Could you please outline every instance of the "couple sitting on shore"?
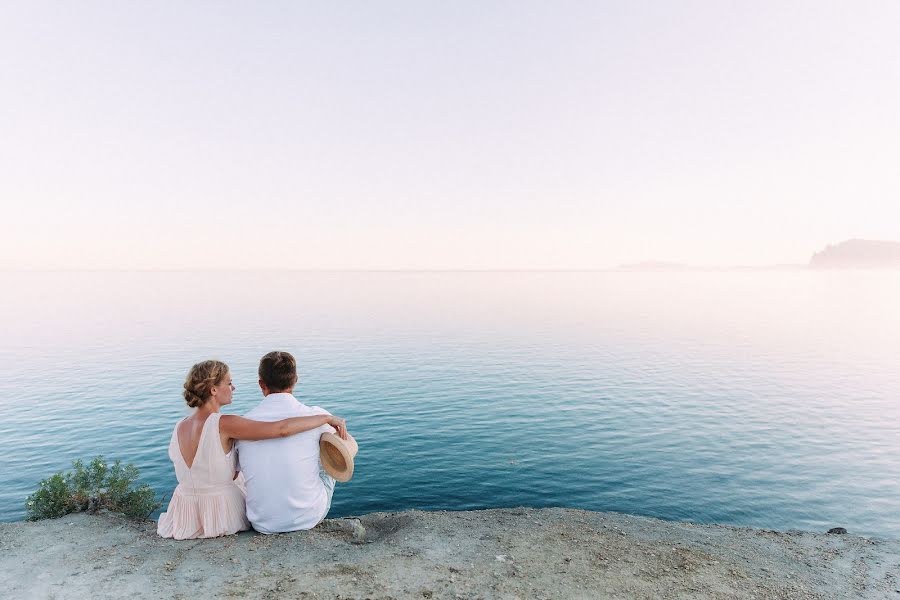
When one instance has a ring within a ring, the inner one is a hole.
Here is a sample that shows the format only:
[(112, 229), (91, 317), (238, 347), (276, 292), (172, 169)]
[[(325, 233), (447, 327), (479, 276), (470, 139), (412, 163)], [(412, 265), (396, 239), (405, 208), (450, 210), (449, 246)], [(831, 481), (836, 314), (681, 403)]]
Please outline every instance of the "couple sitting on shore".
[(335, 481), (320, 465), (320, 435), (335, 432), (343, 441), (348, 439), (345, 421), (316, 406), (309, 407), (296, 400), (292, 394), (297, 378), (295, 358), (287, 352), (270, 352), (260, 360), (258, 381), (265, 399), (244, 417), (220, 414), (220, 407), (231, 403), (234, 388), (228, 366), (220, 361), (206, 361), (192, 366), (184, 386), (184, 396), (189, 406), (197, 409), (195, 413), (181, 420), (174, 429), (169, 447), (169, 455), (174, 464), (178, 482), (166, 512), (160, 515), (157, 532), (160, 536), (179, 540), (223, 536), (252, 528), (266, 534), (312, 528), (325, 518), (331, 504)]

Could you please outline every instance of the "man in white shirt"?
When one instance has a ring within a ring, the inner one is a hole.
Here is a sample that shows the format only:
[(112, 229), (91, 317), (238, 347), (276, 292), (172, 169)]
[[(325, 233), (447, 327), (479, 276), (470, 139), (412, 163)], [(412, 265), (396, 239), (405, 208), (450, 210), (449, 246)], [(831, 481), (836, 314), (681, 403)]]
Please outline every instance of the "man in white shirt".
[[(319, 456), (319, 437), (326, 432), (335, 432), (333, 426), (326, 425), (288, 437), (254, 441), (237, 441), (238, 462), (245, 479), (247, 517), (256, 531), (266, 534), (310, 529), (324, 519), (330, 508), (335, 482), (321, 467)], [(291, 417), (331, 414), (318, 406), (307, 406), (294, 398), (292, 391), (297, 381), (296, 360), (287, 352), (274, 351), (262, 357), (259, 367), (259, 384), (265, 397), (258, 406), (244, 416), (249, 419), (269, 422)]]

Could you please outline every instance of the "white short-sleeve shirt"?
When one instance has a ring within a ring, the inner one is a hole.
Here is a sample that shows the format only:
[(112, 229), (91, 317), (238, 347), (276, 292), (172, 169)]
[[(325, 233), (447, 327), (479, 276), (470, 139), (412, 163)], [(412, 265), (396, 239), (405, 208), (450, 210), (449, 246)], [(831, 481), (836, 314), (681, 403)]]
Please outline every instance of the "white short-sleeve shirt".
[[(247, 516), (254, 529), (262, 533), (278, 533), (312, 528), (324, 518), (328, 508), (326, 490), (319, 474), (319, 439), (322, 433), (335, 431), (330, 425), (320, 427), (288, 437), (254, 441), (239, 440), (236, 445), (240, 467), (245, 479)], [(318, 406), (306, 406), (288, 393), (274, 393), (267, 395), (258, 406), (244, 416), (249, 419), (268, 422), (286, 418), (330, 414)]]

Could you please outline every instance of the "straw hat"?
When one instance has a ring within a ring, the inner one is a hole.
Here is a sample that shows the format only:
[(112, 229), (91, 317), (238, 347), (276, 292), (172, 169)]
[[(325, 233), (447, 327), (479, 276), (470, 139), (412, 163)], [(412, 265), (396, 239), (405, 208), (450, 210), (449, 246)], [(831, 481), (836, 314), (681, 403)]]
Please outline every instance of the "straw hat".
[(348, 439), (344, 440), (334, 433), (323, 433), (320, 438), (320, 460), (326, 472), (337, 481), (346, 482), (350, 480), (353, 474), (354, 466), (354, 458), (358, 451), (358, 445), (355, 439), (348, 433)]

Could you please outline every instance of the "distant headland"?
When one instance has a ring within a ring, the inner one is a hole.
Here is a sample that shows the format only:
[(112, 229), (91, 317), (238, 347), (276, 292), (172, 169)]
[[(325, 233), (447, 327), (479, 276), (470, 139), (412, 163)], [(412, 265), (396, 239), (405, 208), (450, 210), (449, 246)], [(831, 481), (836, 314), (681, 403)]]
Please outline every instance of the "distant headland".
[(852, 239), (833, 245), (829, 245), (823, 250), (814, 254), (809, 263), (809, 267), (814, 268), (900, 268), (900, 242), (888, 241), (878, 241), (858, 239)]
[(622, 264), (613, 269), (619, 271), (640, 271), (661, 272), (684, 271), (768, 271), (776, 270), (785, 271), (812, 269), (857, 269), (900, 268), (900, 242), (877, 240), (851, 239), (835, 244), (828, 244), (824, 250), (814, 253), (807, 264), (786, 264), (751, 266), (700, 266), (667, 261), (651, 260), (642, 262)]

